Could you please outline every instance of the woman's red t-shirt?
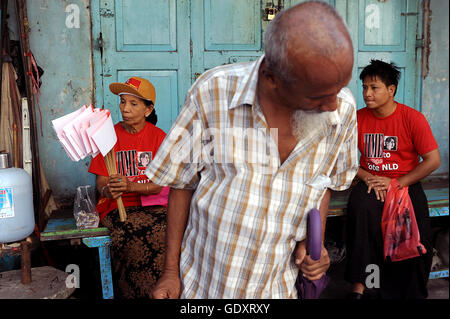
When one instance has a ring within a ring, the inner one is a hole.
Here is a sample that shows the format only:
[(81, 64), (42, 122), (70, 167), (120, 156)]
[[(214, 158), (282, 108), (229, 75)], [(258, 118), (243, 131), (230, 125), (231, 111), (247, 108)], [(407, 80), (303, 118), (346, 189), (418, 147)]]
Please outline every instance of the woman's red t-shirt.
[[(117, 137), (117, 142), (114, 147), (116, 155), (116, 162), (118, 174), (126, 176), (131, 182), (146, 183), (150, 182), (145, 174), (145, 169), (154, 157), (166, 135), (166, 133), (147, 121), (145, 127), (140, 131), (133, 134), (126, 131), (119, 122), (114, 126)], [(92, 159), (89, 169), (90, 173), (103, 176), (109, 176), (103, 156), (99, 154)], [(111, 211), (117, 208), (117, 201), (100, 196), (97, 205), (97, 211), (102, 219)], [(125, 207), (136, 206), (141, 205), (140, 195), (133, 193), (123, 193), (122, 198)]]
[(393, 114), (384, 118), (377, 118), (368, 107), (358, 110), (357, 114), (358, 134), (358, 148), (361, 154), (360, 161), (360, 167), (374, 175), (385, 176), (392, 178), (398, 178), (412, 171), (419, 163), (419, 156), (438, 148), (438, 145), (433, 135), (430, 127), (424, 115), (418, 111), (403, 104), (397, 103), (397, 107)]

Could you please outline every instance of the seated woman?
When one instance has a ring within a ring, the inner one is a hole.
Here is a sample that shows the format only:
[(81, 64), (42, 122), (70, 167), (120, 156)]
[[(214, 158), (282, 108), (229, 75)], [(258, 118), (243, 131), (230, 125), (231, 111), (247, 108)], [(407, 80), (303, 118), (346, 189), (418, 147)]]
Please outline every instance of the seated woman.
[[(158, 279), (162, 269), (164, 258), (164, 240), (166, 225), (166, 206), (152, 206), (142, 207), (141, 202), (141, 196), (160, 193), (162, 188), (148, 180), (144, 172), (147, 165), (155, 155), (166, 135), (163, 131), (155, 126), (157, 119), (154, 107), (155, 95), (155, 90), (153, 86), (147, 79), (132, 77), (124, 83), (111, 83), (110, 88), (111, 92), (120, 96), (120, 109), (123, 120), (115, 125), (115, 130), (117, 137), (117, 142), (114, 147), (118, 174), (109, 176), (103, 157), (99, 155), (93, 158), (88, 171), (96, 175), (96, 185), (100, 195), (97, 206), (102, 224), (110, 230), (112, 239), (111, 251), (112, 257), (113, 276), (115, 283), (115, 294), (120, 298), (142, 298), (149, 297), (151, 290)], [(125, 222), (120, 221), (116, 200), (120, 195), (126, 208), (127, 218)]]
[[(426, 118), (419, 111), (395, 101), (394, 98), (397, 88), (400, 72), (396, 66), (379, 60), (373, 60), (361, 71), (360, 78), (363, 82), (363, 96), (366, 107), (357, 111), (358, 135), (358, 147), (361, 154), (360, 165), (357, 175), (359, 182), (352, 190), (347, 208), (347, 264), (345, 276), (346, 280), (353, 284), (352, 291), (348, 297), (352, 299), (362, 299), (366, 280), (370, 273), (366, 273), (366, 266), (377, 265), (379, 269), (380, 296), (384, 299), (421, 299), (427, 297), (427, 282), (430, 272), (432, 256), (431, 231), (427, 199), (420, 182), (440, 166), (440, 157), (438, 147)], [(401, 187), (407, 187), (412, 202), (420, 236), (421, 243), (425, 246), (427, 253), (418, 257), (393, 262), (384, 260), (381, 222), (384, 202), (391, 179), (396, 179)]]

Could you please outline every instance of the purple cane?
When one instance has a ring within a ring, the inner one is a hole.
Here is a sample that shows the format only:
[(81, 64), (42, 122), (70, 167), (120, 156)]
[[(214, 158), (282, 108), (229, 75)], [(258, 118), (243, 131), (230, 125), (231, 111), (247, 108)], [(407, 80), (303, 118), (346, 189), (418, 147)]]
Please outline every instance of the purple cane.
[[(322, 225), (319, 210), (314, 208), (309, 211), (307, 218), (307, 227), (306, 250), (310, 257), (312, 259), (316, 261), (320, 259), (322, 244)], [(298, 297), (301, 299), (319, 299), (320, 295), (327, 285), (329, 278), (325, 273), (320, 279), (312, 281), (303, 276), (302, 272), (300, 270), (297, 279), (296, 286), (298, 290)]]
[(314, 208), (309, 211), (307, 218), (307, 239), (306, 248), (307, 252), (310, 256), (311, 259), (315, 260), (319, 260), (321, 255), (322, 239), (322, 229), (320, 213), (318, 209)]

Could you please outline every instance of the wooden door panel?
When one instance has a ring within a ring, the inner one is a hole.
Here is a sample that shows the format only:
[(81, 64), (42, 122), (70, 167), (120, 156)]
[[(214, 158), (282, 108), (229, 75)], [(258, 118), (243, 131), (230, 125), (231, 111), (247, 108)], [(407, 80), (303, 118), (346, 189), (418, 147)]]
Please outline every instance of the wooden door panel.
[(204, 0), (204, 14), (205, 46), (205, 51), (226, 50), (261, 50), (261, 27), (260, 8), (259, 1), (249, 0), (240, 0), (236, 1), (224, 0)]
[[(149, 79), (154, 85), (156, 90), (155, 110), (158, 116), (157, 126), (167, 132), (178, 114), (181, 104), (190, 85), (190, 58), (189, 51), (190, 45), (189, 0), (101, 0), (98, 4), (100, 27), (94, 27), (93, 31), (98, 29), (102, 36), (102, 49), (101, 54), (102, 72), (96, 80), (96, 84), (101, 81), (99, 87), (103, 87), (99, 101), (107, 108), (111, 110), (112, 116), (115, 123), (121, 120), (121, 115), (118, 106), (119, 98), (109, 91), (109, 84), (115, 82), (123, 82), (132, 76), (138, 76)], [(98, 52), (94, 55), (99, 56)]]
[(176, 51), (176, 4), (175, 0), (115, 0), (117, 51)]
[[(362, 82), (359, 78), (359, 74), (366, 65), (369, 64), (371, 59), (378, 59), (388, 63), (393, 62), (398, 66), (401, 72), (401, 77), (399, 81), (395, 100), (408, 105), (416, 109), (420, 109), (418, 94), (416, 87), (417, 67), (416, 43), (417, 25), (417, 16), (418, 4), (416, 0), (379, 1), (377, 0), (359, 0), (358, 5), (359, 17), (357, 30), (358, 48), (356, 55), (356, 63), (357, 71), (354, 72), (352, 81), (357, 84), (353, 88), (353, 92), (359, 109), (365, 106), (362, 96)], [(352, 6), (354, 10), (356, 3), (352, 2)]]
[(261, 11), (262, 11), (261, 0), (191, 0), (191, 7), (192, 66), (192, 81), (195, 81), (197, 76), (207, 70), (219, 65), (240, 62), (253, 61), (263, 54), (262, 41), (262, 33), (263, 29)]
[(405, 51), (406, 43), (406, 16), (401, 14), (406, 12), (406, 0), (387, 1), (383, 2), (376, 0), (359, 0), (359, 27), (360, 33), (358, 47), (359, 51)]

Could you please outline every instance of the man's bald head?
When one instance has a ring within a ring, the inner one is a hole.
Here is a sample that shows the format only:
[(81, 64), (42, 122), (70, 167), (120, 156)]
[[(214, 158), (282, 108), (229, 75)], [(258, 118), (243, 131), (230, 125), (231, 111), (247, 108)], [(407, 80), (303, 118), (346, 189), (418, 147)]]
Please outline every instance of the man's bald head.
[(286, 82), (290, 82), (296, 77), (294, 66), (298, 69), (299, 64), (302, 64), (303, 68), (318, 63), (322, 60), (326, 60), (340, 68), (339, 64), (343, 61), (352, 66), (353, 64), (353, 49), (350, 36), (345, 23), (333, 7), (323, 2), (306, 2), (279, 13), (274, 20), (270, 23), (265, 35), (265, 54), (267, 66), (277, 77)]

